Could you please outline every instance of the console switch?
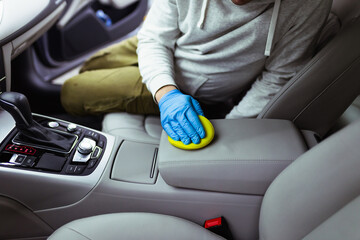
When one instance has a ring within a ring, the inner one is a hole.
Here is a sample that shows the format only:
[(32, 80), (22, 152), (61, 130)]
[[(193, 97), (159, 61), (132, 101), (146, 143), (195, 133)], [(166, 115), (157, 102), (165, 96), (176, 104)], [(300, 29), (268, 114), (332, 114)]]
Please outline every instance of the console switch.
[(85, 166), (80, 166), (70, 165), (66, 168), (65, 172), (70, 175), (78, 175), (82, 174), (83, 170), (84, 172)]
[(32, 156), (27, 156), (25, 160), (23, 161), (22, 166), (27, 167), (32, 167), (35, 163), (36, 157)]
[(100, 137), (101, 136), (97, 133), (92, 131), (87, 131), (85, 134), (86, 136), (91, 138), (95, 140), (96, 141), (98, 141)]
[(75, 132), (77, 129), (77, 125), (72, 123), (71, 123), (67, 125), (67, 131), (70, 132)]
[(91, 159), (95, 159), (99, 158), (99, 157), (101, 153), (101, 148), (97, 147), (96, 147), (91, 156)]
[(25, 159), (26, 157), (27, 156), (17, 154), (13, 154), (13, 155), (10, 160), (9, 162), (14, 164), (17, 165), (21, 165)]
[(87, 167), (89, 169), (93, 168), (96, 164), (97, 163), (97, 159), (93, 159), (89, 161)]
[(88, 138), (84, 138), (79, 144), (77, 149), (72, 160), (73, 163), (87, 163), (91, 156), (91, 154), (95, 148), (96, 144), (97, 143), (93, 140)]

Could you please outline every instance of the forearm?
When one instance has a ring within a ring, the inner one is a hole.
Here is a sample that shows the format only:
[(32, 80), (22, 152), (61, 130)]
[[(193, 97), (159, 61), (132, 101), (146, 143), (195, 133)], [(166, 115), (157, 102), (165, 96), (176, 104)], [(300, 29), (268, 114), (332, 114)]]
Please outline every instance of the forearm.
[(152, 94), (154, 96), (157, 91), (164, 86), (169, 85), (176, 85), (174, 79), (174, 72), (173, 53), (168, 49), (156, 41), (157, 40), (147, 39), (145, 40), (140, 38), (137, 52), (138, 54), (139, 69), (144, 83)]
[(140, 72), (147, 87), (154, 97), (156, 92), (161, 88), (167, 85), (175, 85), (174, 76), (174, 54), (175, 44), (180, 32), (177, 23), (177, 7), (175, 1), (171, 0), (156, 0), (152, 6), (142, 28), (138, 34), (138, 49), (137, 49)]
[(167, 93), (172, 90), (177, 89), (174, 85), (167, 85), (165, 86), (160, 88), (155, 94), (155, 98), (158, 103), (162, 97)]

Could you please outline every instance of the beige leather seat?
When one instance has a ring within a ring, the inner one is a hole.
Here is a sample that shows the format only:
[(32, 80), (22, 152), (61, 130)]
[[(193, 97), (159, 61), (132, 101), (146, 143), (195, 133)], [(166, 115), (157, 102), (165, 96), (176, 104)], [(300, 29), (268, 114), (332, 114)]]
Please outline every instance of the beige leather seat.
[[(359, 121), (338, 132), (301, 156), (290, 165), (275, 179), (266, 192), (262, 203), (259, 224), (259, 233), (260, 239), (269, 240), (324, 239), (328, 240), (351, 239), (359, 239), (360, 235), (360, 176), (359, 172), (360, 166), (360, 150), (358, 146), (360, 141), (360, 121)], [(54, 232), (48, 239), (55, 240), (72, 239), (76, 240), (145, 239), (163, 240), (206, 239), (223, 239), (197, 224), (176, 217), (149, 213), (116, 213), (80, 219), (69, 223)]]
[[(360, 92), (360, 82), (357, 77), (360, 76), (360, 49), (359, 45), (360, 39), (360, 19), (356, 17), (360, 16), (360, 2), (357, 0), (334, 0), (332, 12), (338, 16), (341, 22), (341, 31), (315, 55), (309, 64), (291, 80), (282, 89), (265, 108), (257, 118), (285, 119), (293, 121), (300, 129), (313, 131), (322, 136), (333, 126), (335, 122), (352, 102)], [(143, 141), (151, 143), (158, 143), (160, 137), (161, 131), (160, 121), (158, 117), (133, 115), (125, 113), (112, 113), (106, 115), (103, 121), (103, 131), (114, 135), (133, 140)], [(325, 29), (325, 38), (335, 27), (333, 21)]]

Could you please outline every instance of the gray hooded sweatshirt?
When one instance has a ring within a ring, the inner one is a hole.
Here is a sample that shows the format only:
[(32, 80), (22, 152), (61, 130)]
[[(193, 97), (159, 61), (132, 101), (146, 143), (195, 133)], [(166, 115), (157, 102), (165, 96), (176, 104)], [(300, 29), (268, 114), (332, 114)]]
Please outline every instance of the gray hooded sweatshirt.
[(184, 93), (191, 95), (201, 101), (209, 104), (214, 103), (228, 102), (243, 96), (240, 102), (235, 102), (233, 108), (225, 118), (256, 117), (273, 96), (280, 90), (282, 86), (300, 70), (309, 60), (313, 56), (318, 36), (328, 17), (333, 0), (254, 0), (244, 5), (236, 5), (230, 0), (155, 0), (151, 8), (142, 28), (138, 34), (138, 48), (139, 66), (143, 81), (153, 95), (162, 87), (168, 85), (174, 85)]

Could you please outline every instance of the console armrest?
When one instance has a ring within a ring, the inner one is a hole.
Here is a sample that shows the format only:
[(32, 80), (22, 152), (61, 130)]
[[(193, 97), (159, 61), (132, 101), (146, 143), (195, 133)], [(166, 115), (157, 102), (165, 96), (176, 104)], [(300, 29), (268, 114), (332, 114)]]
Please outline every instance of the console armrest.
[(172, 186), (186, 188), (220, 192), (263, 195), (270, 184), (279, 173), (296, 158), (307, 150), (307, 146), (302, 135), (291, 121), (283, 120), (257, 119), (237, 119), (235, 120), (212, 120), (215, 130), (215, 137), (212, 143), (203, 149), (191, 151), (182, 150), (174, 147), (167, 141), (167, 135), (163, 132), (160, 143), (159, 152), (159, 171), (166, 183)]

